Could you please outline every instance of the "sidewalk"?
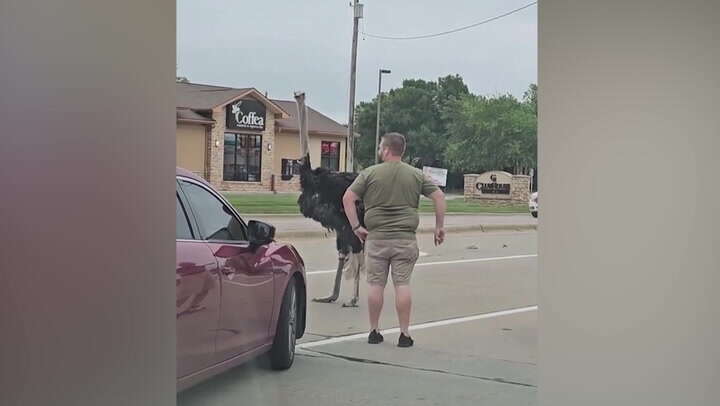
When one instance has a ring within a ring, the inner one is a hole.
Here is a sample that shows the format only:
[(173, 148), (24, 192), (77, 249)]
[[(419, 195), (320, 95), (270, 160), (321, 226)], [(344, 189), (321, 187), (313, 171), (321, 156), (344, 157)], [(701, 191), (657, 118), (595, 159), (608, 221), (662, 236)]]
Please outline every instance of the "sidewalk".
[[(261, 191), (257, 192), (239, 191), (222, 191), (221, 194), (227, 197), (249, 195), (262, 195), (266, 196), (283, 195), (288, 195), (299, 196), (300, 192), (295, 191), (289, 192), (277, 192)], [(446, 193), (445, 196), (446, 200), (464, 199), (464, 195), (461, 193)], [(421, 196), (421, 199), (428, 199), (427, 197)]]
[[(447, 214), (445, 218), (445, 228), (447, 232), (474, 231), (486, 232), (491, 231), (517, 231), (536, 230), (538, 220), (527, 214), (493, 215), (489, 214)], [(281, 238), (305, 238), (320, 237), (330, 233), (313, 220), (297, 215), (252, 215), (247, 218), (257, 220), (271, 224), (276, 227), (276, 237)], [(432, 233), (434, 229), (434, 214), (420, 214), (420, 225), (418, 229), (418, 233)]]

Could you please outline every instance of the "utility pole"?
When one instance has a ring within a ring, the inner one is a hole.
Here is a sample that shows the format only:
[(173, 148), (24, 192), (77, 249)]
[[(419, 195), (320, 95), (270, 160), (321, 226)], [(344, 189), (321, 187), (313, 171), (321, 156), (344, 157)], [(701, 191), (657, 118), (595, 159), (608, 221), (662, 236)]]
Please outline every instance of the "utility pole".
[(392, 71), (385, 69), (379, 69), (378, 84), (377, 109), (376, 127), (375, 148), (375, 164), (379, 164), (378, 148), (379, 144), (380, 132), (380, 118), (381, 102), (382, 94), (381, 90), (382, 74), (388, 74)]
[(349, 104), (348, 131), (346, 146), (346, 171), (351, 172), (355, 172), (354, 157), (354, 112), (355, 98), (356, 76), (357, 47), (358, 35), (358, 29), (359, 21), (363, 16), (363, 5), (359, 3), (359, 0), (354, 0), (353, 7), (353, 31), (352, 46), (350, 75)]

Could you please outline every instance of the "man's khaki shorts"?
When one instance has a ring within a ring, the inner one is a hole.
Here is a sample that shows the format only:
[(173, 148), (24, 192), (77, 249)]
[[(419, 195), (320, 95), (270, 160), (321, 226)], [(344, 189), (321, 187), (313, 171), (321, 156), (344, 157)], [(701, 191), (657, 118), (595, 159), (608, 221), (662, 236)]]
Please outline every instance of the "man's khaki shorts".
[(419, 255), (419, 250), (416, 240), (368, 240), (365, 244), (365, 266), (367, 273), (367, 281), (371, 284), (376, 284), (384, 286), (387, 284), (388, 276), (391, 269), (393, 284), (396, 286), (409, 284), (412, 272)]

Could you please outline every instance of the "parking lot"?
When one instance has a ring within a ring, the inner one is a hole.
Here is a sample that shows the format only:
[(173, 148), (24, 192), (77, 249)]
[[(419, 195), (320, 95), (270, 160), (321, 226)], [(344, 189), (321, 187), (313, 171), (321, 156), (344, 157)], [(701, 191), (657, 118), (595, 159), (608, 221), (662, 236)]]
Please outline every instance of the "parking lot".
[[(361, 286), (360, 308), (342, 308), (340, 302), (349, 296), (351, 283), (344, 280), (341, 300), (333, 304), (308, 303), (308, 327), (305, 337), (300, 341), (294, 366), (288, 372), (271, 371), (262, 360), (239, 367), (178, 395), (178, 405), (318, 405), (322, 404), (413, 405), (419, 404), (468, 405), (535, 405), (536, 377), (536, 335), (537, 241), (536, 232), (471, 232), (450, 234), (442, 247), (434, 247), (429, 233), (419, 236), (421, 255), (413, 277), (413, 309), (411, 333), (416, 342), (414, 348), (402, 349), (395, 346), (398, 337), (393, 290), (388, 286), (380, 327), (385, 335), (385, 342), (379, 345), (366, 344), (368, 324), (363, 282)], [(293, 242), (304, 257), (308, 272), (309, 297), (325, 296), (330, 291), (336, 263), (333, 238), (298, 239)]]

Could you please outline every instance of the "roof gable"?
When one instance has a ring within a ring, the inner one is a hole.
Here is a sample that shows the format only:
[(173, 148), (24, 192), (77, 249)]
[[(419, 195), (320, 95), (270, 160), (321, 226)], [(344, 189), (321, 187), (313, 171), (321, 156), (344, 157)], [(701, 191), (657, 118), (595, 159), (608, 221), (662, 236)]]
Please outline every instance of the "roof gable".
[(279, 114), (283, 117), (288, 117), (289, 113), (276, 103), (266, 97), (255, 88), (234, 88), (191, 83), (176, 82), (176, 107), (197, 110), (210, 110), (224, 106), (237, 100), (246, 97), (251, 97), (256, 99), (264, 104), (273, 112)]

